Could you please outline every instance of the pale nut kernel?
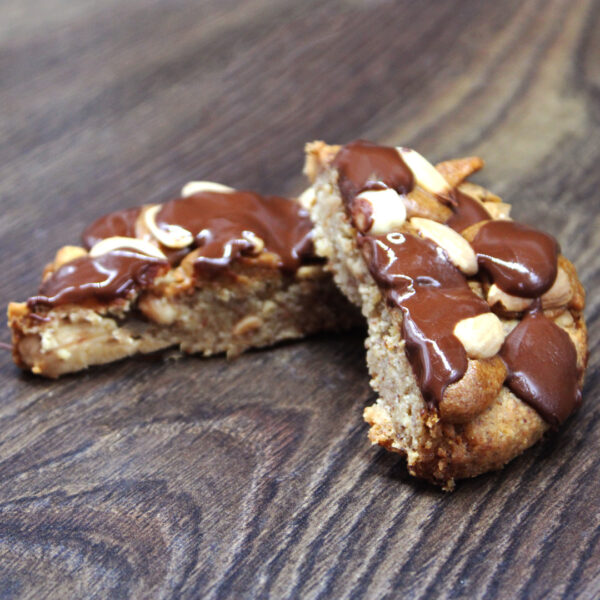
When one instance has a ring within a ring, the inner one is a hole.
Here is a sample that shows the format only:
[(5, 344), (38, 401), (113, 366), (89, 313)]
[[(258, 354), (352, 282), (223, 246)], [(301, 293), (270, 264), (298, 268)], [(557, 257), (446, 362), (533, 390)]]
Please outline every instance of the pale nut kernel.
[(317, 279), (323, 277), (327, 274), (325, 270), (321, 266), (317, 265), (305, 265), (298, 268), (296, 272), (297, 279)]
[(364, 233), (368, 232), (374, 235), (383, 235), (397, 230), (406, 222), (406, 208), (401, 198), (395, 190), (391, 188), (387, 188), (380, 190), (370, 190), (360, 193), (356, 198), (356, 204), (360, 207), (361, 204), (368, 206), (370, 215), (365, 215), (365, 221), (359, 229)]
[(56, 254), (53, 264), (53, 268), (57, 269), (63, 265), (77, 258), (87, 255), (87, 251), (83, 248), (78, 246), (71, 246), (67, 245), (59, 249)]
[(451, 186), (439, 171), (417, 151), (409, 148), (398, 147), (397, 150), (405, 164), (410, 168), (417, 184), (436, 195), (447, 196), (451, 193)]
[(464, 319), (458, 322), (454, 328), (453, 333), (461, 342), (469, 358), (478, 359), (490, 358), (496, 355), (504, 342), (505, 336), (501, 320), (494, 313), (488, 312), (469, 318)]
[(258, 317), (254, 315), (250, 315), (243, 318), (235, 324), (232, 331), (233, 335), (237, 336), (241, 336), (254, 331), (258, 329), (263, 325), (263, 321)]
[(155, 258), (162, 259), (167, 259), (162, 251), (148, 241), (134, 238), (119, 236), (114, 236), (98, 241), (90, 250), (89, 255), (94, 258), (112, 251), (122, 249), (130, 249)]
[(177, 311), (169, 299), (164, 297), (158, 297), (148, 294), (139, 299), (138, 307), (144, 315), (153, 321), (161, 325), (171, 325), (177, 320)]
[(557, 276), (555, 281), (551, 288), (546, 293), (541, 296), (543, 309), (548, 309), (566, 307), (569, 303), (573, 296), (573, 290), (572, 290), (569, 278), (565, 270), (559, 267), (557, 272)]
[(527, 309), (532, 304), (532, 299), (515, 296), (502, 291), (496, 284), (492, 284), (489, 289), (486, 300), (489, 306), (493, 306), (499, 302), (507, 311), (514, 312), (521, 312)]
[(563, 328), (567, 328), (575, 326), (575, 321), (570, 311), (565, 310), (565, 311), (555, 318), (554, 321), (557, 325)]
[(181, 197), (188, 197), (198, 193), (205, 192), (230, 193), (235, 191), (233, 188), (219, 183), (207, 181), (192, 181), (185, 184), (181, 191)]
[(194, 240), (193, 235), (186, 229), (177, 225), (166, 225), (167, 229), (159, 228), (156, 222), (156, 216), (158, 212), (162, 207), (161, 205), (155, 205), (144, 211), (144, 220), (146, 225), (152, 234), (160, 243), (169, 248), (179, 249), (184, 248), (192, 244)]
[(298, 197), (298, 201), (301, 206), (306, 209), (310, 209), (314, 205), (316, 201), (316, 193), (313, 187), (309, 187)]
[(252, 248), (247, 252), (253, 255), (258, 255), (264, 250), (265, 246), (264, 240), (258, 236), (253, 232), (249, 230), (244, 230), (241, 236), (252, 245)]
[(477, 273), (478, 269), (477, 259), (474, 251), (469, 242), (458, 233), (447, 226), (432, 220), (418, 217), (414, 217), (409, 222), (417, 229), (421, 236), (431, 240), (445, 250), (453, 264), (466, 275), (473, 275)]
[(488, 201), (483, 203), (483, 205), (492, 218), (496, 220), (505, 219), (503, 220), (508, 220), (510, 216), (511, 205), (507, 203), (501, 202)]

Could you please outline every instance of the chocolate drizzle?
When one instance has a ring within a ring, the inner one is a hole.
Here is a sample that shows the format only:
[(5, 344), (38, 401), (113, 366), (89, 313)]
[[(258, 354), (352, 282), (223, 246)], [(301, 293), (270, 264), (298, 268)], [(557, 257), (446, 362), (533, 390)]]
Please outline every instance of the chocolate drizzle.
[(551, 426), (556, 427), (564, 422), (573, 410), (581, 404), (581, 392), (579, 388), (579, 374), (577, 368), (577, 354), (569, 335), (536, 308), (526, 316), (508, 336), (500, 352), (509, 372), (506, 384), (516, 395), (534, 408)]
[(380, 285), (385, 288), (388, 300), (400, 308), (404, 315), (402, 326), (407, 356), (412, 366), (425, 400), (432, 406), (438, 405), (447, 386), (463, 377), (468, 365), (466, 352), (458, 339), (454, 336), (453, 331), (457, 321), (490, 311), (488, 305), (471, 291), (465, 278), (449, 260), (445, 252), (433, 243), (410, 234), (393, 233), (383, 236), (366, 236), (361, 239), (361, 247), (371, 274)]
[[(407, 356), (425, 400), (432, 407), (439, 405), (447, 386), (463, 378), (468, 366), (467, 354), (453, 331), (459, 321), (490, 311), (488, 304), (471, 290), (466, 277), (451, 263), (445, 251), (434, 243), (416, 236), (407, 224), (402, 231), (376, 236), (358, 234), (358, 243), (370, 272), (390, 303), (398, 307), (403, 313), (402, 331)], [(533, 308), (506, 339), (500, 353), (508, 372), (506, 384), (518, 397), (535, 408), (552, 427), (562, 423), (581, 401), (576, 349), (568, 334), (545, 316), (538, 306), (539, 301), (533, 304)], [(480, 267), (504, 292), (528, 298), (538, 298), (550, 288), (556, 279), (559, 246), (552, 236), (512, 221), (492, 220), (482, 203), (455, 188), (448, 199), (439, 199), (454, 212), (445, 223), (458, 232), (485, 220), (472, 243)], [(333, 165), (338, 171), (338, 184), (348, 215), (352, 219), (353, 199), (363, 191), (385, 185), (405, 194), (412, 189), (413, 181), (397, 151), (358, 140), (340, 149)]]
[(537, 298), (550, 289), (557, 276), (557, 261), (559, 250), (558, 244), (552, 236), (523, 224), (512, 221), (499, 220), (483, 224), (471, 244), (477, 255), (479, 265), (505, 293), (528, 298)]
[(491, 216), (482, 203), (457, 189), (453, 190), (451, 208), (453, 212), (452, 216), (446, 221), (447, 225), (459, 233), (470, 226), (485, 220), (491, 219)]
[(312, 225), (306, 212), (293, 201), (275, 196), (263, 197), (257, 194), (243, 191), (229, 193), (205, 192), (167, 202), (158, 213), (156, 220), (158, 226), (179, 225), (192, 233), (199, 253), (195, 261), (196, 270), (207, 275), (217, 272), (227, 267), (240, 256), (247, 255), (253, 251), (253, 244), (244, 232), (249, 232), (263, 241), (265, 250), (278, 256), (278, 267), (289, 272), (295, 271), (302, 263), (314, 256), (312, 241)]
[(136, 287), (144, 287), (150, 284), (158, 273), (167, 267), (167, 262), (128, 250), (117, 250), (97, 257), (83, 256), (63, 265), (48, 279), (41, 285), (38, 296), (28, 299), (28, 306), (43, 305), (52, 306), (69, 303), (77, 303), (92, 297), (101, 301), (107, 301), (126, 296)]
[(356, 140), (339, 149), (332, 166), (337, 169), (339, 176), (338, 180), (340, 191), (348, 207), (358, 193), (368, 189), (380, 189), (384, 187), (392, 188), (400, 194), (407, 194), (414, 187), (414, 178), (412, 172), (404, 162), (396, 149), (392, 147), (380, 146), (364, 140)]
[[(256, 253), (255, 244), (264, 244), (264, 250), (272, 253), (274, 259), (271, 265), (287, 272), (293, 272), (302, 264), (311, 264), (322, 261), (314, 255), (312, 239), (312, 225), (307, 213), (294, 201), (274, 196), (265, 197), (249, 192), (235, 192), (227, 193), (203, 192), (189, 197), (176, 199), (166, 203), (157, 214), (157, 226), (179, 225), (194, 234), (194, 243), (187, 248), (173, 249), (161, 246), (167, 260), (155, 259), (125, 247), (94, 258), (85, 255), (62, 266), (43, 283), (38, 295), (28, 299), (29, 306), (43, 305), (52, 306), (73, 302), (80, 302), (88, 298), (109, 302), (116, 298), (125, 296), (132, 290), (148, 287), (156, 275), (168, 265), (175, 266), (197, 246), (199, 254), (194, 263), (198, 276), (212, 276), (221, 272), (237, 260)], [(103, 239), (117, 236), (135, 238), (137, 224), (142, 208), (132, 208), (111, 213), (99, 219), (87, 228), (82, 235), (84, 246), (89, 249)]]
[(141, 211), (141, 207), (136, 207), (122, 210), (110, 213), (100, 218), (86, 228), (82, 235), (82, 239), (84, 247), (89, 250), (98, 242), (106, 238), (116, 236), (131, 237), (136, 238), (136, 221)]

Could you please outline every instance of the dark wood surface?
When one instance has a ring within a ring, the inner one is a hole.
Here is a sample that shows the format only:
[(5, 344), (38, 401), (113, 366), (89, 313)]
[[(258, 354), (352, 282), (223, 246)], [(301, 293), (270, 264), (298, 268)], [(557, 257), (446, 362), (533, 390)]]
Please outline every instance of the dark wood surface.
[(479, 180), (513, 203), (515, 216), (555, 233), (587, 286), (591, 357), (582, 408), (562, 430), (498, 472), (462, 483), (452, 495), (408, 478), (401, 459), (369, 446), (361, 410), (375, 398), (369, 388), (361, 333), (325, 336), (249, 354), (232, 363), (222, 359), (134, 359), (52, 382), (19, 373), (4, 352), (0, 365), (0, 598), (382, 598), (600, 598), (599, 355), (600, 209), (600, 3), (596, 0), (430, 0), (426, 1), (208, 0), (3, 0), (0, 23), (0, 243), (3, 261), (0, 301), (22, 300), (35, 291), (43, 266), (61, 244), (76, 241), (85, 224), (111, 209), (167, 199), (189, 179), (204, 178), (262, 191), (295, 194), (302, 189), (303, 142), (316, 138), (342, 143), (358, 136), (413, 146), (434, 159), (477, 152), (488, 162)]

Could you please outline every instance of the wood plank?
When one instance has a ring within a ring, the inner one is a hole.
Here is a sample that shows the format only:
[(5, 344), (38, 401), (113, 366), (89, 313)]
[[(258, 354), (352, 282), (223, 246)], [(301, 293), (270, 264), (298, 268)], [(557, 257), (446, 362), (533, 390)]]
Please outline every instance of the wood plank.
[(600, 596), (599, 458), (598, 368), (600, 253), (598, 194), (600, 187), (600, 1), (584, 0), (371, 2), (306, 0), (110, 1), (5, 0), (0, 28), (0, 244), (5, 272), (0, 284), (0, 301), (26, 298), (36, 289), (42, 268), (59, 246), (77, 239), (86, 223), (112, 209), (166, 199), (192, 178), (206, 178), (261, 191), (294, 194), (302, 190), (302, 146), (314, 137), (340, 143), (358, 137), (411, 145), (435, 159), (476, 152), (488, 162), (478, 179), (513, 203), (516, 217), (552, 231), (576, 266), (587, 289), (591, 356), (582, 409), (556, 434), (497, 472), (462, 483), (449, 495), (408, 477), (401, 459), (369, 446), (361, 412), (375, 398), (369, 387), (361, 333), (324, 336), (242, 356), (239, 360), (139, 358), (51, 382), (19, 373), (6, 354), (0, 364), (0, 481), (0, 598), (294, 597), (529, 598), (596, 598)]

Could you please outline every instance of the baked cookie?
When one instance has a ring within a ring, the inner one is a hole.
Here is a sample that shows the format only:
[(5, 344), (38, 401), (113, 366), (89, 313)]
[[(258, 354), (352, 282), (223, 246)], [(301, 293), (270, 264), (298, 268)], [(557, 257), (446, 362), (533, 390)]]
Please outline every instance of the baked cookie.
[(359, 315), (335, 287), (321, 260), (313, 252), (312, 227), (308, 214), (295, 201), (279, 197), (267, 197), (209, 182), (192, 182), (183, 187), (182, 196), (169, 202), (118, 211), (100, 218), (83, 232), (83, 246), (65, 246), (58, 251), (53, 262), (46, 267), (39, 293), (24, 303), (9, 303), (8, 318), (12, 333), (14, 361), (21, 367), (50, 378), (139, 353), (149, 353), (176, 345), (185, 353), (199, 352), (208, 355), (225, 352), (231, 357), (251, 347), (260, 347), (323, 330), (340, 330), (354, 325)]
[(587, 358), (586, 328), (583, 317), (584, 292), (572, 264), (561, 253), (553, 237), (510, 219), (510, 206), (482, 187), (465, 180), (484, 165), (480, 158), (470, 157), (432, 165), (414, 150), (380, 146), (359, 140), (342, 147), (316, 142), (307, 145), (305, 172), (313, 184), (301, 198), (315, 224), (315, 249), (333, 272), (336, 283), (350, 300), (361, 307), (368, 322), (367, 361), (378, 401), (364, 411), (372, 442), (406, 455), (409, 471), (451, 490), (456, 480), (499, 468), (540, 439), (548, 429), (558, 427), (581, 402), (581, 389)]

